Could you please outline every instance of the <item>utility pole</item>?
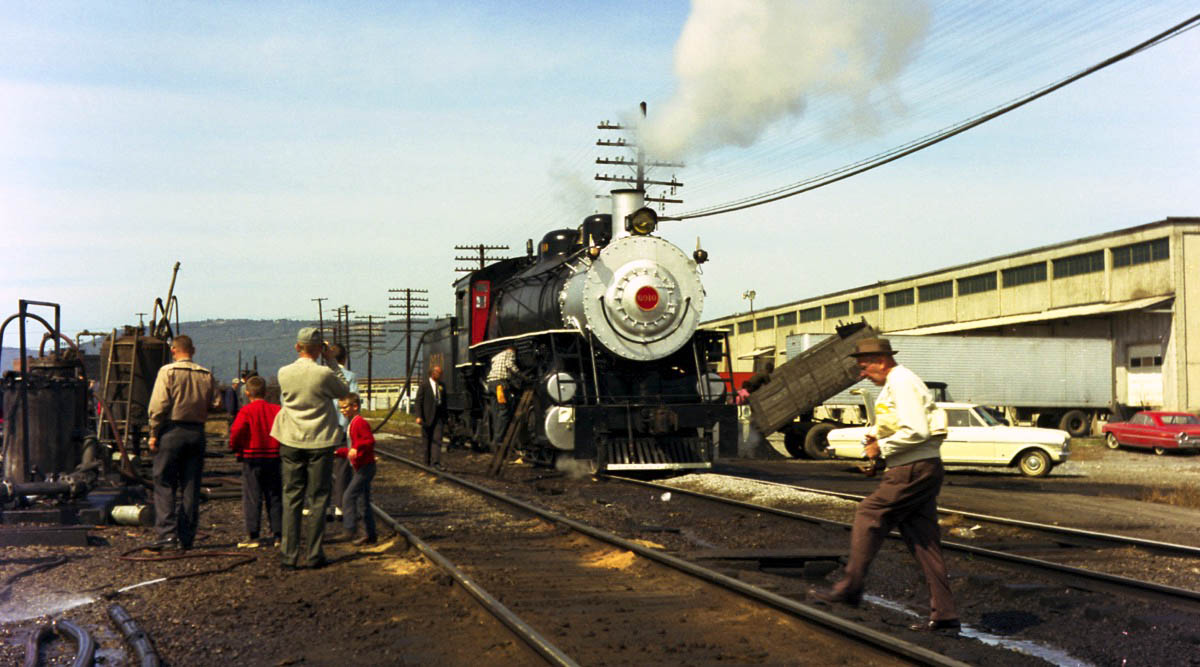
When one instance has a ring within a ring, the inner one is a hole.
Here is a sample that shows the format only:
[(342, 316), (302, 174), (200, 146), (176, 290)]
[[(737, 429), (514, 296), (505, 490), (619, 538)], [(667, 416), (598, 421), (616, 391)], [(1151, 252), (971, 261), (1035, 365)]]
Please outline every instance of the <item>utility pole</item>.
[(365, 331), (361, 325), (352, 330), (348, 340), (353, 340), (361, 345), (365, 344), (367, 352), (367, 395), (366, 404), (369, 410), (372, 405), (371, 401), (373, 381), (373, 353), (377, 343), (383, 344), (384, 330), (380, 328), (380, 319), (373, 315), (355, 316), (356, 320), (366, 320), (366, 326)]
[[(411, 381), (414, 360), (412, 345), (414, 318), (420, 323), (424, 323), (428, 315), (428, 301), (427, 296), (428, 290), (422, 289), (402, 288), (400, 289), (389, 289), (389, 294), (403, 294), (403, 296), (389, 296), (389, 301), (398, 303), (389, 303), (389, 315), (393, 317), (399, 316), (404, 324), (404, 328), (398, 331), (392, 329), (392, 333), (405, 334), (405, 367), (406, 381)], [(397, 319), (393, 319), (392, 323), (398, 323)]]
[(456, 272), (470, 272), (483, 269), (489, 261), (496, 261), (507, 259), (506, 257), (497, 257), (488, 255), (488, 251), (499, 250), (510, 250), (509, 246), (505, 245), (491, 245), (479, 244), (474, 246), (466, 245), (458, 245), (454, 246), (454, 250), (468, 250), (477, 253), (477, 256), (456, 256), (455, 261), (467, 261), (478, 262), (478, 267), (456, 267)]
[[(669, 181), (648, 179), (648, 174), (651, 169), (660, 167), (683, 168), (684, 163), (648, 160), (644, 148), (640, 141), (628, 139), (622, 136), (614, 140), (601, 139), (596, 142), (596, 146), (634, 150), (633, 160), (621, 154), (615, 157), (605, 156), (597, 157), (595, 163), (599, 165), (610, 165), (628, 167), (633, 170), (633, 176), (612, 175), (596, 173), (593, 180), (628, 184), (645, 193), (644, 201), (659, 203), (659, 209), (663, 210), (668, 203), (674, 204), (683, 203), (682, 199), (673, 198), (684, 184), (673, 175)], [(604, 120), (597, 125), (597, 129), (604, 131), (633, 131), (637, 129)], [(658, 196), (649, 196), (646, 185), (661, 186), (669, 189), (669, 195), (665, 193)], [(646, 116), (646, 102), (641, 102), (640, 109), (642, 119)]]
[(323, 320), (323, 312), (322, 305), (323, 301), (328, 299), (325, 297), (318, 298), (309, 299), (318, 303), (318, 308), (319, 320), (318, 324), (323, 340), (325, 339), (324, 325)]
[(351, 360), (351, 356), (352, 344), (349, 336), (351, 313), (355, 311), (350, 309), (348, 305), (343, 305), (337, 309), (337, 323), (334, 331), (333, 342), (341, 345), (346, 349), (347, 356), (346, 369), (352, 369)]

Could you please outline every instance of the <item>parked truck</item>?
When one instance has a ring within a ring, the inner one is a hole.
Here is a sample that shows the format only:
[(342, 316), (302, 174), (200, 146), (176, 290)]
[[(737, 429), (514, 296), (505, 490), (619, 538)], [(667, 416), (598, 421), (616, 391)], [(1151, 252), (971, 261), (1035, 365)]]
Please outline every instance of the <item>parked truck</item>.
[[(934, 387), (945, 387), (943, 400), (963, 401), (990, 407), (1012, 425), (1028, 425), (1060, 429), (1076, 437), (1089, 435), (1118, 408), (1115, 397), (1112, 342), (1108, 339), (933, 335), (925, 336), (887, 336), (898, 353), (896, 359)], [(806, 429), (802, 422), (785, 430), (785, 442), (790, 431), (792, 444), (787, 449), (796, 456), (801, 448), (797, 433), (803, 432), (806, 441), (803, 448), (809, 455), (818, 455), (825, 445), (820, 441), (831, 428), (861, 422), (862, 390), (875, 394), (878, 389), (864, 380), (825, 400)], [(821, 334), (794, 334), (786, 338), (787, 358), (797, 358), (829, 337)], [(818, 429), (814, 435), (813, 426), (824, 423), (836, 425)]]

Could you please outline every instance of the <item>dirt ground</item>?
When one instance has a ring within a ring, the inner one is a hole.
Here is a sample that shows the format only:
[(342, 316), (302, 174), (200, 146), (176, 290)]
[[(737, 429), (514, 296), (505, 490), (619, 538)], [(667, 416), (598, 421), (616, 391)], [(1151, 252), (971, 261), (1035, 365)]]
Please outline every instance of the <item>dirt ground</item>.
[[(254, 561), (220, 572), (147, 584), (159, 578), (226, 567), (235, 561), (232, 557), (216, 556), (157, 562), (128, 562), (118, 555), (154, 539), (148, 528), (107, 526), (92, 531), (92, 546), (75, 548), (6, 548), (0, 551), (0, 580), (61, 553), (69, 558), (66, 564), (18, 579), (0, 593), (0, 664), (20, 664), (26, 634), (41, 621), (65, 617), (91, 630), (99, 642), (98, 665), (133, 664), (104, 611), (113, 601), (122, 604), (148, 633), (168, 664), (326, 665), (361, 664), (537, 664), (537, 660), (447, 578), (383, 529), (385, 540), (373, 548), (357, 549), (342, 541), (326, 547), (333, 564), (320, 570), (283, 571), (272, 548), (236, 549), (243, 535), (240, 504), (231, 485), (236, 466), (230, 457), (207, 460), (206, 479), (215, 499), (202, 505), (202, 535), (196, 552), (227, 551), (253, 555)], [(984, 636), (1062, 651), (1048, 654), (1051, 664), (1200, 664), (1200, 616), (1195, 609), (1177, 609), (1083, 591), (959, 557), (950, 557), (950, 572), (964, 621)], [(511, 466), (498, 486), (536, 503), (631, 538), (650, 541), (676, 554), (697, 556), (710, 549), (802, 548), (845, 552), (845, 531), (800, 526), (742, 510), (737, 512), (616, 483), (574, 479), (548, 470)], [(974, 664), (1044, 664), (1027, 653), (989, 648), (984, 640), (916, 635), (902, 628), (924, 613), (923, 585), (903, 547), (890, 544), (872, 569), (869, 603), (857, 609), (834, 608), (834, 612)], [(1113, 495), (1088, 493), (1089, 477), (1060, 476), (1058, 470), (1045, 480), (1028, 480), (1012, 475), (952, 473), (954, 491), (978, 488), (1033, 510), (1054, 496), (1064, 505), (1088, 497), (1133, 503), (1130, 488)], [(809, 578), (740, 566), (739, 578), (780, 593), (803, 598), (809, 585), (831, 582), (837, 571), (808, 571)], [(766, 463), (777, 475), (833, 484), (841, 477), (860, 483), (832, 464)], [(485, 465), (484, 457), (456, 451), (447, 454), (447, 465), (468, 475)], [(60, 639), (43, 645), (44, 664), (69, 664), (70, 645)], [(409, 521), (436, 527), (436, 511), (412, 511)], [(146, 584), (117, 595), (116, 589), (141, 583)], [(1096, 484), (1131, 485), (1117, 479)], [(428, 478), (430, 489), (444, 484)], [(757, 467), (763, 462), (732, 462)], [(377, 502), (397, 500), (381, 494)]]

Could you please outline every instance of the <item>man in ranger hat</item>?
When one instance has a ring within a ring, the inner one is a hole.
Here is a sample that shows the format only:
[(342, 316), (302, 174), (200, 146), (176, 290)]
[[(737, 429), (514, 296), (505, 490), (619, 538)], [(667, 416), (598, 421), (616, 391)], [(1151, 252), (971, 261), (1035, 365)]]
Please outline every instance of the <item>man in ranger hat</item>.
[[(349, 387), (332, 350), (315, 327), (306, 327), (299, 330), (296, 342), (297, 361), (281, 368), (278, 373), (281, 395), (281, 406), (269, 434), (280, 443), (283, 506), (282, 537), (280, 548), (281, 564), (286, 570), (302, 566), (318, 568), (327, 564), (322, 548), (325, 519), (332, 483), (332, 465), (335, 447), (342, 442), (342, 433), (333, 401), (349, 395)], [(302, 549), (299, 541), (302, 512), (306, 503), (310, 511), (304, 521), (305, 542)], [(317, 363), (318, 358), (324, 360), (324, 366)]]
[(946, 434), (945, 414), (935, 405), (931, 392), (917, 375), (895, 361), (895, 352), (887, 339), (872, 338), (859, 341), (853, 356), (857, 361), (861, 376), (883, 388), (875, 402), (875, 419), (864, 440), (864, 451), (869, 459), (883, 458), (887, 466), (878, 489), (858, 504), (853, 525), (849, 559), (842, 578), (828, 591), (812, 590), (811, 595), (818, 600), (856, 605), (860, 602), (868, 568), (888, 533), (894, 528), (898, 528), (908, 548), (921, 567), (930, 592), (930, 616), (928, 621), (909, 626), (918, 631), (957, 630), (960, 626), (941, 551), (936, 502), (944, 477), (940, 446)]

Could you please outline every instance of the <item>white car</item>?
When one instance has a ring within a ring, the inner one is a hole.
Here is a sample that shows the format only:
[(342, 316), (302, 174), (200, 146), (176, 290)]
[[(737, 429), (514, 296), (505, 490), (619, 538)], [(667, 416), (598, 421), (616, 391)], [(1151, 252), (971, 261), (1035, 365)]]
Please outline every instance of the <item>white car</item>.
[[(941, 454), (944, 464), (1017, 467), (1025, 476), (1038, 477), (1048, 475), (1053, 466), (1068, 460), (1070, 435), (1063, 430), (1030, 427), (1010, 427), (998, 421), (988, 412), (976, 404), (940, 402), (936, 404), (946, 411), (949, 432), (941, 447)], [(862, 439), (867, 427), (852, 427), (832, 430), (827, 436), (828, 442), (827, 454), (834, 458), (863, 459)]]

